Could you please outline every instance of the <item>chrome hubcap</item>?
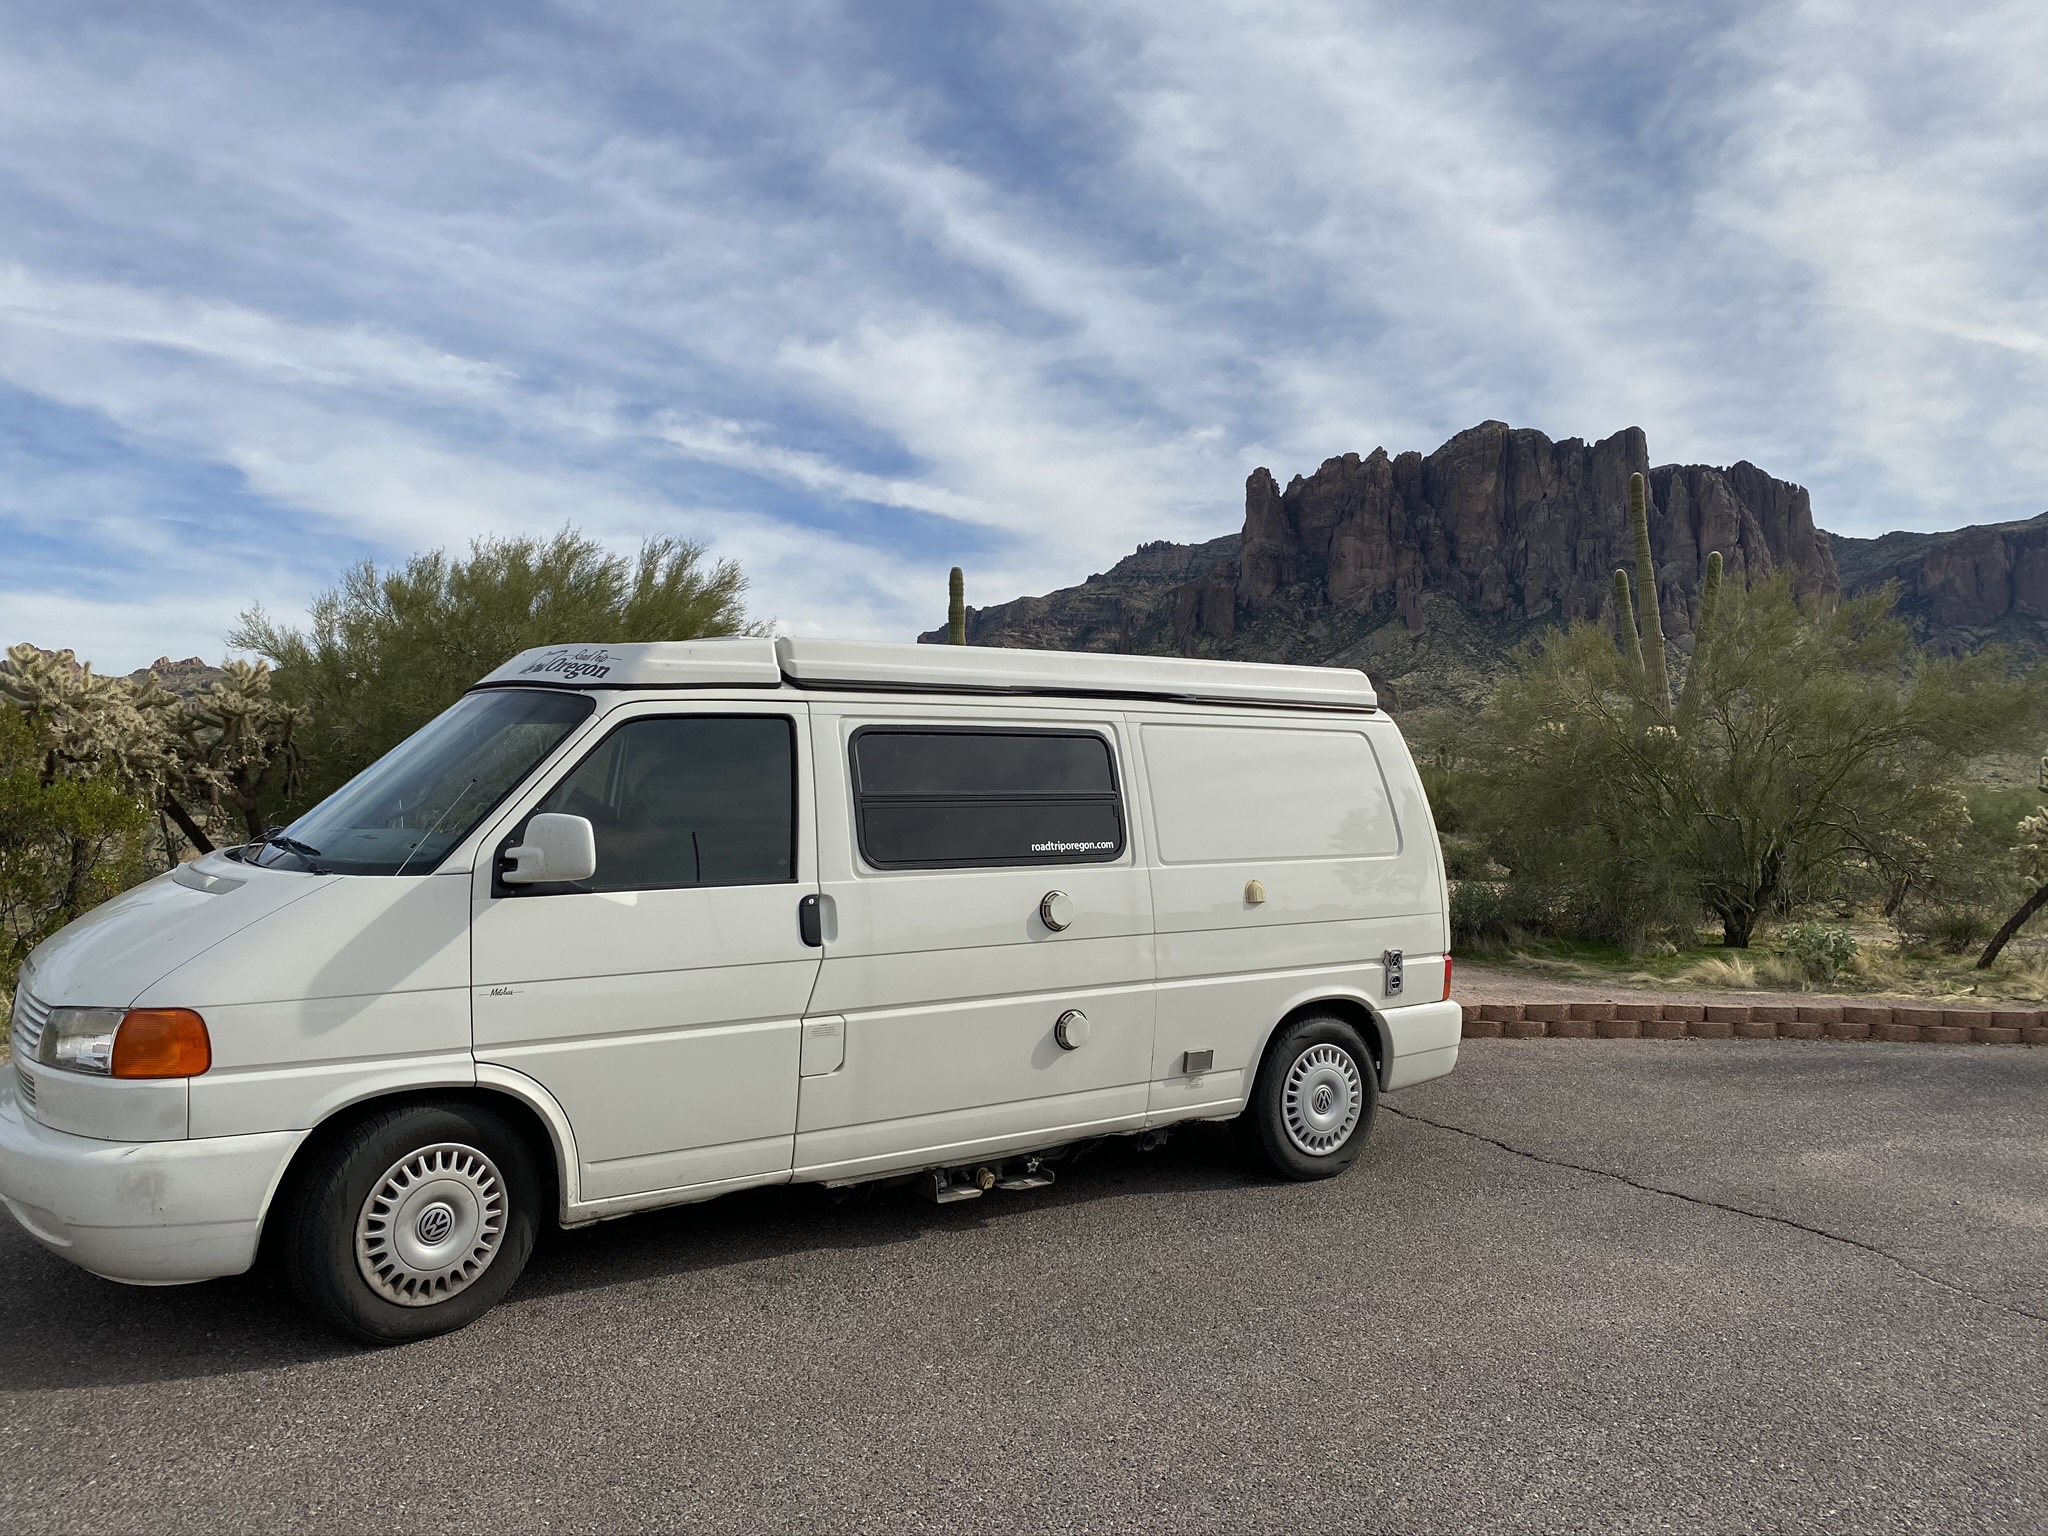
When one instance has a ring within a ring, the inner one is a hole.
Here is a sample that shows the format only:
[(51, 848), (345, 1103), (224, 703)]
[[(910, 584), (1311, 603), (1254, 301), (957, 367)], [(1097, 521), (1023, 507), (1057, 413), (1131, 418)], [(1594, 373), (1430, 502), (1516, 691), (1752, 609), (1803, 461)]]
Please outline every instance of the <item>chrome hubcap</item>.
[(501, 1174), (485, 1154), (465, 1144), (445, 1143), (418, 1149), (391, 1166), (373, 1186), (358, 1216), (355, 1245), (358, 1265), (365, 1280), (378, 1295), (400, 1306), (418, 1307), (436, 1304), (464, 1291), (486, 1272), (500, 1248), (506, 1227), (507, 1197)]
[(1283, 1123), (1289, 1139), (1299, 1150), (1311, 1156), (1327, 1156), (1342, 1147), (1353, 1133), (1363, 1112), (1363, 1084), (1355, 1058), (1337, 1045), (1322, 1042), (1303, 1052), (1290, 1067), (1283, 1089)]

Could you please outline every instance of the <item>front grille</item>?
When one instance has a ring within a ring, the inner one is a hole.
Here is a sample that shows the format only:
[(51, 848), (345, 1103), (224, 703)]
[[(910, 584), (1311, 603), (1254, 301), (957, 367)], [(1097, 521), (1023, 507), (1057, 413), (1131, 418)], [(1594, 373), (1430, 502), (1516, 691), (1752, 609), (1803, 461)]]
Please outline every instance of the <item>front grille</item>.
[(35, 998), (23, 987), (17, 986), (10, 1030), (16, 1051), (25, 1058), (33, 1061), (51, 1010), (50, 1006)]
[(35, 1077), (25, 1069), (17, 1066), (16, 1071), (19, 1095), (23, 1104), (31, 1110), (35, 1108), (37, 1086)]

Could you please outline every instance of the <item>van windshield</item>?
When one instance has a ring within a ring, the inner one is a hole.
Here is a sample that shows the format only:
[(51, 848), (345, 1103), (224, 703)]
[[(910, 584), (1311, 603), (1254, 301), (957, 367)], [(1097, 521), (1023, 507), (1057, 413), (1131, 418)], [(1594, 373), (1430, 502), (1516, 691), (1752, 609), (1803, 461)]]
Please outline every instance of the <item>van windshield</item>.
[(335, 873), (380, 875), (431, 873), (450, 850), (529, 775), (595, 707), (590, 697), (554, 690), (502, 689), (470, 693), (267, 842), (253, 845), (241, 856), (259, 865)]

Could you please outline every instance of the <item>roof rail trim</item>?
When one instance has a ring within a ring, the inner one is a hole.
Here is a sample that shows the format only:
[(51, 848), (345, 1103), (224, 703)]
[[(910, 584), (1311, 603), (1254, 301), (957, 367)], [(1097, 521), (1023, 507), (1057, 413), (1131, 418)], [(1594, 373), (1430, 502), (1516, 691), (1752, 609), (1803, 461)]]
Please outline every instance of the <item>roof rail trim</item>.
[(1236, 708), (1346, 714), (1380, 714), (1377, 704), (1261, 699), (1127, 689), (1091, 689), (1051, 685), (896, 682), (822, 678), (802, 679), (785, 674), (784, 682), (797, 690), (947, 697), (1068, 698), (1111, 703), (1167, 703), (1217, 708)]

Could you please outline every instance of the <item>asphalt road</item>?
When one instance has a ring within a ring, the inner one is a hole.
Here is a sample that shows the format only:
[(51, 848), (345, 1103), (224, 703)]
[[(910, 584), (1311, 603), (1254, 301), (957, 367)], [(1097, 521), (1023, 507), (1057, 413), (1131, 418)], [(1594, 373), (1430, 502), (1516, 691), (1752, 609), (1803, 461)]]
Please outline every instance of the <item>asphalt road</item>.
[(1367, 1154), (1337, 1182), (1287, 1187), (1246, 1177), (1220, 1133), (1186, 1132), (1157, 1152), (1104, 1148), (1048, 1190), (935, 1208), (900, 1190), (837, 1206), (815, 1190), (770, 1191), (556, 1238), (502, 1308), (462, 1334), (395, 1351), (363, 1351), (318, 1334), (260, 1277), (163, 1292), (125, 1289), (75, 1273), (9, 1226), (0, 1236), (0, 1527), (8, 1531), (423, 1531), (706, 1529), (745, 1531), (2041, 1531), (2048, 1528), (2048, 1050), (1839, 1044), (1472, 1041), (1454, 1077), (1390, 1097)]

